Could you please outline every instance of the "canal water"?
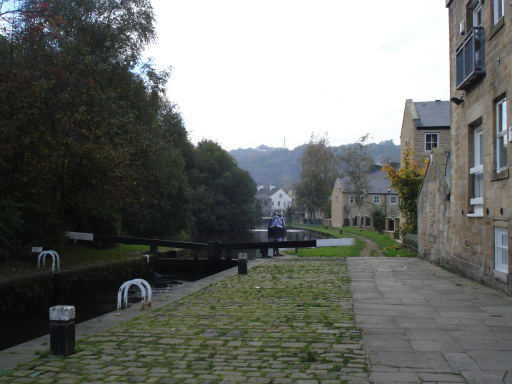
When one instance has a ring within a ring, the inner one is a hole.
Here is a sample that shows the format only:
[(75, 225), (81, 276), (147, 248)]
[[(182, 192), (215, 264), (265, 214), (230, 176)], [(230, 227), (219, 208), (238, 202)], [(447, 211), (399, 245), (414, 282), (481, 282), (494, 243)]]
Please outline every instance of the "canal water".
[[(37, 313), (31, 313), (23, 317), (15, 316), (11, 317), (1, 315), (0, 320), (0, 350), (5, 349), (48, 333), (48, 309)], [(78, 323), (101, 315), (116, 310), (118, 287), (113, 287), (111, 291), (80, 297), (78, 301), (76, 299), (67, 301), (64, 297), (59, 304), (74, 305), (76, 310), (76, 322)], [(153, 292), (153, 301), (157, 301), (159, 295), (182, 285), (206, 276), (176, 275), (167, 275), (155, 274), (154, 278), (149, 281)], [(210, 239), (201, 239), (201, 242), (215, 240), (226, 243), (261, 242), (268, 241), (267, 230), (263, 228), (259, 228), (249, 231), (242, 231), (236, 234), (224, 235), (216, 235)], [(288, 229), (285, 240), (310, 240), (319, 238), (319, 235), (307, 231)], [(128, 306), (140, 305), (141, 298), (138, 290), (134, 287), (130, 290)], [(262, 257), (257, 250), (251, 250), (242, 252), (248, 252), (250, 258)]]

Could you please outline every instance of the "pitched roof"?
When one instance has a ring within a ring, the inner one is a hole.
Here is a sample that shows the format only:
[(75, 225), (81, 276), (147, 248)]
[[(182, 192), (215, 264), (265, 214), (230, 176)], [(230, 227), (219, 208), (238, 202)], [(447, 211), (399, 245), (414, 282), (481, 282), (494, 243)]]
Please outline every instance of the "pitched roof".
[(415, 102), (414, 101), (414, 105), (417, 112), (419, 118), (419, 122), (416, 127), (437, 127), (435, 128), (444, 127), (450, 128), (450, 102), (446, 101), (436, 100), (437, 101)]
[(258, 191), (256, 195), (256, 198), (259, 199), (263, 199), (270, 198), (274, 193), (274, 191), (271, 191), (267, 189), (263, 189), (259, 191)]
[[(374, 169), (369, 175), (369, 188), (368, 193), (375, 194), (385, 194), (389, 189), (394, 194), (398, 193), (391, 187), (391, 183), (386, 173), (380, 169)], [(343, 191), (344, 192), (350, 192), (348, 187), (349, 177), (345, 177), (337, 180)]]

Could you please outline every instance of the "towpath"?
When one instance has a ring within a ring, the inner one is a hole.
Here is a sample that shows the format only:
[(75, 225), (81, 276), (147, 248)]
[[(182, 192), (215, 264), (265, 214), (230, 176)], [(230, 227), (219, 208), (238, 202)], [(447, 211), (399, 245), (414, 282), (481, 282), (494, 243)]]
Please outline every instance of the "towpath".
[(363, 331), (363, 340), (369, 359), (370, 378), (374, 384), (415, 383), (453, 383), (512, 384), (512, 297), (465, 278), (459, 277), (421, 259), (413, 258), (349, 258), (347, 262), (352, 280), (351, 286), (357, 324)]
[(384, 256), (382, 252), (379, 248), (377, 243), (374, 241), (358, 234), (350, 233), (349, 235), (357, 238), (365, 242), (365, 247), (361, 252), (360, 256), (364, 257), (377, 256)]

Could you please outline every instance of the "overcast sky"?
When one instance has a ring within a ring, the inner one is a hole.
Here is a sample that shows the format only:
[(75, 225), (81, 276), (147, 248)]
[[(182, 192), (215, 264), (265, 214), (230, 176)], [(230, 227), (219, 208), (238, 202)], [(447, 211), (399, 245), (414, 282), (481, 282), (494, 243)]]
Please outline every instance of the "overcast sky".
[(444, 0), (369, 0), (363, 1), (322, 0), (152, 0), (157, 23), (158, 41), (146, 51), (157, 68), (173, 67), (167, 95), (178, 106), (193, 143), (205, 139), (215, 140), (226, 150), (264, 145), (291, 149), (308, 141), (311, 134), (327, 134), (332, 146), (354, 142), (364, 133), (370, 133), (372, 143), (391, 139), (398, 145), (405, 100), (424, 101), (449, 98), (448, 15)]

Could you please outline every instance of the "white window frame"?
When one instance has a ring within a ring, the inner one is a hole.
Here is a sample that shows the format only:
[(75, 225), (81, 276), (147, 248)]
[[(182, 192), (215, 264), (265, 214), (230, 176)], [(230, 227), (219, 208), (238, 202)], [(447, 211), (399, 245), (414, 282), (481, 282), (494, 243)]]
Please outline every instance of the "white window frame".
[[(473, 134), (473, 150), (474, 154), (473, 159), (473, 167), (469, 171), (470, 175), (473, 175), (473, 196), (470, 200), (470, 204), (474, 206), (483, 206), (483, 193), (484, 189), (483, 182), (483, 141), (484, 139), (483, 134), (483, 130), (482, 126), (479, 126), (474, 129)], [(483, 213), (483, 207), (475, 207), (475, 213)], [(479, 180), (479, 183), (476, 181)]]
[(398, 203), (398, 197), (396, 196), (390, 196), (390, 204), (395, 205)]
[(508, 274), (508, 229), (501, 227), (495, 227), (495, 245), (494, 243), (495, 251), (495, 270)]
[(480, 1), (478, 1), (478, 3), (476, 5), (472, 10), (472, 21), (473, 27), (477, 27), (481, 26), (481, 20), (482, 14)]
[(349, 195), (349, 204), (353, 205), (355, 201), (354, 196), (355, 195)]
[[(430, 152), (432, 149), (440, 147), (439, 146), (439, 133), (425, 132), (424, 137), (424, 151), (426, 152)], [(432, 139), (429, 141), (427, 141), (427, 137), (430, 136), (431, 138), (435, 137), (436, 139), (435, 143), (435, 147), (432, 147), (433, 142)], [(427, 149), (427, 142), (430, 146), (430, 149)]]
[(380, 195), (374, 195), (373, 198), (373, 204), (378, 205), (380, 205)]
[[(498, 173), (508, 168), (508, 156), (507, 149), (508, 145), (507, 128), (507, 101), (506, 96), (496, 101), (495, 106), (495, 122), (496, 144), (496, 172)], [(500, 161), (502, 157), (502, 150), (500, 144), (501, 139), (504, 143), (505, 152), (504, 156), (505, 162), (501, 163)]]
[(493, 25), (496, 25), (504, 16), (504, 0), (493, 0), (492, 4), (493, 10)]

